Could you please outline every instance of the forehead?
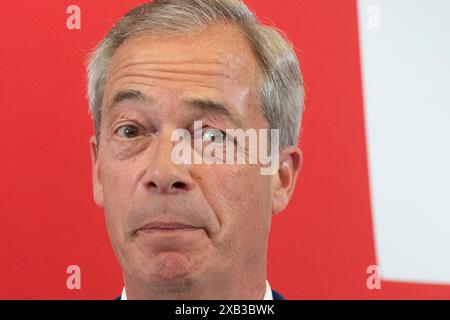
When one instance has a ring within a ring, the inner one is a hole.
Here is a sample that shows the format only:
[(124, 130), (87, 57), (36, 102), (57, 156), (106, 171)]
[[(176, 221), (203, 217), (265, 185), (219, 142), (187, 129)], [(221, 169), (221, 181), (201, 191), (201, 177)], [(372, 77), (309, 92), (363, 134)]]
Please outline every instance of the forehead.
[(128, 40), (118, 48), (113, 57), (111, 63), (110, 74), (125, 69), (135, 69), (147, 65), (157, 65), (163, 69), (169, 69), (176, 68), (176, 71), (196, 74), (217, 75), (225, 77), (233, 81), (236, 85), (247, 86), (255, 84), (256, 72), (258, 65), (250, 45), (238, 26), (225, 24), (216, 24), (201, 31), (157, 37), (157, 36), (142, 35)]
[[(114, 109), (116, 96), (127, 90), (137, 90), (152, 98), (154, 106), (159, 106), (158, 102), (166, 101), (170, 108), (158, 108), (158, 114), (163, 115), (170, 115), (176, 118), (181, 116), (178, 111), (175, 117), (172, 110), (186, 101), (202, 101), (202, 105), (209, 105), (203, 110), (218, 110), (210, 107), (215, 104), (225, 106), (234, 119), (241, 118), (241, 122), (261, 120), (259, 115), (257, 85), (258, 63), (249, 44), (241, 30), (237, 26), (218, 24), (199, 32), (159, 37), (144, 35), (129, 39), (119, 47), (112, 59), (109, 75), (105, 88), (105, 96), (103, 112), (107, 115)], [(182, 109), (192, 111), (192, 107)], [(191, 105), (200, 105), (196, 103)]]

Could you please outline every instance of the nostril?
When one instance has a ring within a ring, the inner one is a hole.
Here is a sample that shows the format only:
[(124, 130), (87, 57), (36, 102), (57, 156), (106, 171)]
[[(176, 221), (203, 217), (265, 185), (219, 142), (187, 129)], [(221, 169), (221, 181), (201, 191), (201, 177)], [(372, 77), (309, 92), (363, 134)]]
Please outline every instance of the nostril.
[(177, 181), (179, 182), (175, 182), (172, 186), (173, 188), (178, 189), (186, 189), (187, 187), (187, 185), (185, 183), (181, 182)]
[(149, 190), (152, 190), (160, 192), (171, 192), (182, 191), (186, 191), (189, 189), (189, 185), (186, 183), (181, 181), (177, 181), (170, 184), (163, 184), (165, 183), (158, 184), (153, 181), (149, 181), (147, 185)]

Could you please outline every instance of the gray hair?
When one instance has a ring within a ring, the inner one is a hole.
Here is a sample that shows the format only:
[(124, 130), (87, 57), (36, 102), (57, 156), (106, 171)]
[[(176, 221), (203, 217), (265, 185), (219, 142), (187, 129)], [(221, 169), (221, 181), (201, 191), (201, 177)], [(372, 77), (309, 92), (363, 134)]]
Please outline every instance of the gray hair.
[(280, 141), (280, 148), (297, 144), (303, 111), (304, 90), (302, 76), (297, 58), (292, 46), (282, 32), (273, 27), (260, 24), (255, 16), (241, 0), (157, 0), (137, 6), (127, 13), (118, 21), (95, 48), (89, 58), (88, 65), (88, 95), (90, 112), (93, 118), (97, 141), (99, 142), (100, 134), (101, 112), (105, 84), (107, 80), (112, 57), (121, 44), (127, 39), (144, 34), (163, 36), (172, 33), (184, 33), (188, 31), (200, 30), (205, 27), (221, 22), (238, 25), (249, 42), (255, 54), (260, 70), (258, 77), (258, 90), (262, 111), (271, 129), (279, 129)]

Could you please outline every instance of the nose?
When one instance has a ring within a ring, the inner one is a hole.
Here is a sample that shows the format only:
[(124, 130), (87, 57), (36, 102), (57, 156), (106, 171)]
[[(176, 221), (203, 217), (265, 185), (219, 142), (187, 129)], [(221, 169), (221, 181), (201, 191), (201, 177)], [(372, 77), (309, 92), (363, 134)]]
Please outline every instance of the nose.
[(155, 138), (156, 140), (150, 148), (150, 155), (146, 171), (143, 180), (145, 187), (148, 191), (164, 194), (174, 194), (186, 192), (192, 189), (194, 185), (192, 177), (187, 164), (175, 164), (171, 158), (173, 143), (170, 138), (170, 134), (163, 135), (161, 134)]

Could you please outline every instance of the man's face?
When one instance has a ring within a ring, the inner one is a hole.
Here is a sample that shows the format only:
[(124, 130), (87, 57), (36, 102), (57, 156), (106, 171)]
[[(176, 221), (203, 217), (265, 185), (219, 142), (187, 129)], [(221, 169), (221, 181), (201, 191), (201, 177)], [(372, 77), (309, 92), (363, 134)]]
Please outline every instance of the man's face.
[[(269, 128), (259, 108), (256, 81), (258, 67), (251, 49), (237, 27), (217, 25), (201, 33), (167, 38), (142, 36), (126, 42), (116, 52), (112, 60), (109, 77), (106, 84), (102, 112), (101, 135), (98, 152), (95, 152), (95, 138), (90, 139), (94, 166), (94, 196), (97, 204), (105, 208), (107, 229), (125, 277), (170, 290), (187, 286), (193, 281), (205, 281), (225, 278), (253, 267), (255, 272), (265, 272), (266, 253), (272, 210), (273, 177), (260, 174), (261, 165), (225, 164), (175, 164), (171, 159), (171, 151), (175, 143), (170, 140), (173, 129), (184, 128), (192, 132), (194, 120), (202, 120), (203, 132), (236, 128)], [(197, 99), (221, 104), (225, 111), (210, 103), (192, 103)], [(139, 91), (146, 99), (135, 95)]]

